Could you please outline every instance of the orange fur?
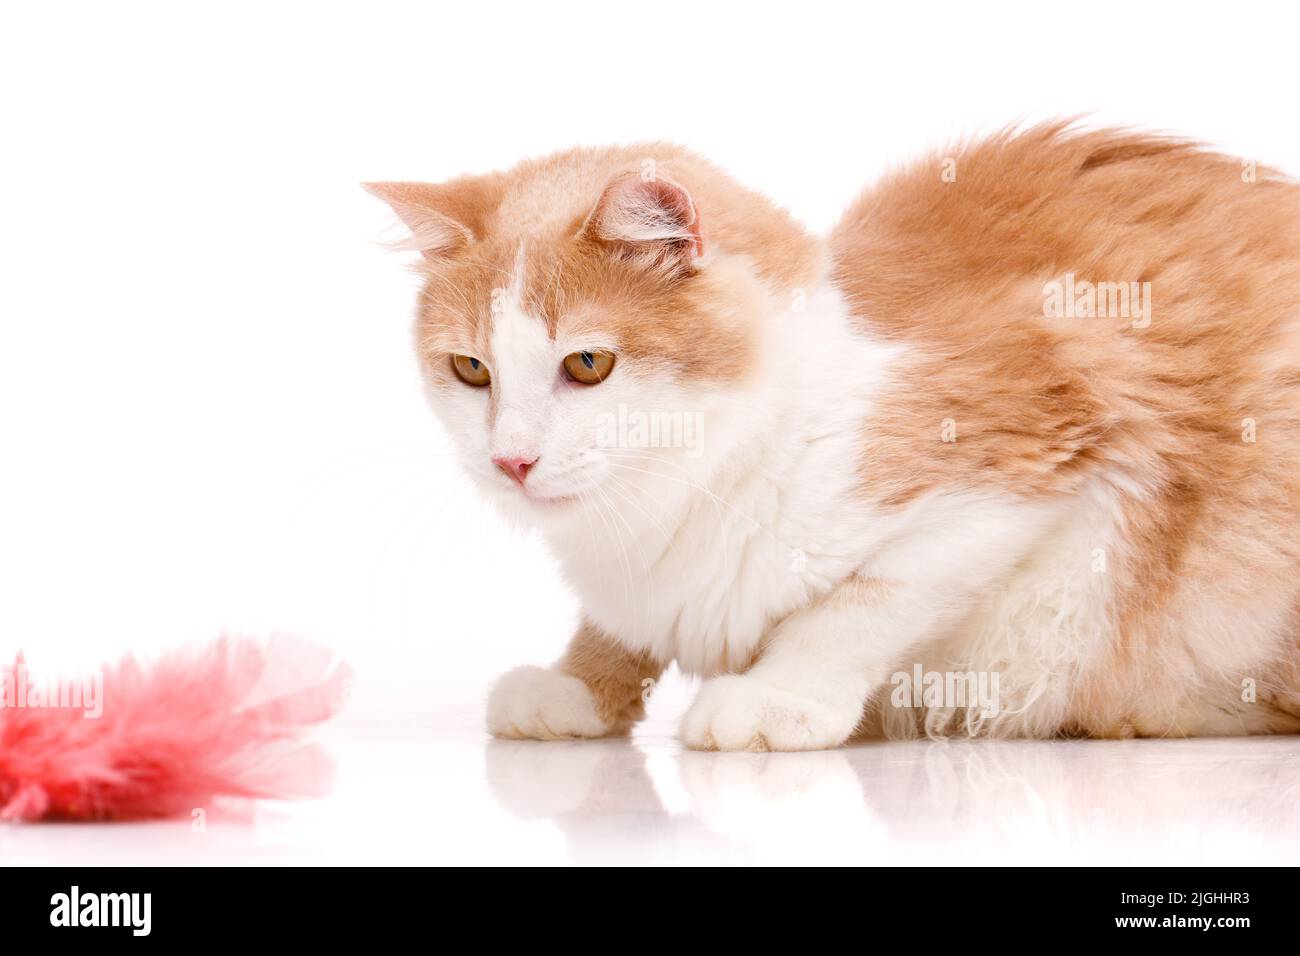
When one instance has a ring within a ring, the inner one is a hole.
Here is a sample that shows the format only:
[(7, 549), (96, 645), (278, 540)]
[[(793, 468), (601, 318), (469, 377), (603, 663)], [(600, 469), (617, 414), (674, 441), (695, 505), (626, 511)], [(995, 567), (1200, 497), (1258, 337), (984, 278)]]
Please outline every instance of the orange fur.
[(564, 672), (580, 679), (589, 687), (595, 699), (597, 713), (610, 728), (612, 734), (626, 733), (634, 723), (644, 715), (644, 701), (647, 691), (662, 673), (663, 665), (644, 653), (631, 653), (616, 641), (603, 634), (592, 623), (583, 621), (558, 666)]
[[(1073, 132), (1059, 123), (989, 140), (954, 152), (956, 181), (943, 182), (939, 156), (892, 176), (859, 199), (830, 238), (838, 279), (872, 332), (916, 345), (920, 360), (897, 385), (863, 439), (865, 492), (899, 504), (935, 487), (982, 486), (1032, 496), (1066, 495), (1097, 474), (1143, 494), (1125, 494), (1126, 549), (1114, 557), (1119, 641), (1080, 683), (1071, 722), (1076, 731), (1103, 735), (1299, 728), (1295, 683), (1300, 573), (1300, 189), (1267, 169), (1244, 182), (1242, 163), (1180, 142), (1122, 132)], [(1105, 318), (1049, 318), (1042, 315), (1043, 285), (1069, 272), (1098, 281), (1150, 281), (1154, 314), (1147, 328)], [(1256, 679), (1273, 707), (1231, 709), (1244, 678)], [(1233, 670), (1225, 674), (1205, 649), (1220, 644)], [(1255, 419), (1257, 441), (1243, 442), (1243, 419)], [(941, 441), (943, 420), (955, 423), (956, 441)]]
[(454, 256), (435, 254), (425, 263), (426, 286), (419, 312), (419, 342), (433, 385), (444, 388), (456, 384), (444, 356), (455, 351), (490, 358), (492, 292), (508, 282), (521, 247), (526, 251), (522, 296), (531, 312), (544, 319), (551, 334), (596, 326), (631, 356), (660, 363), (679, 376), (707, 375), (710, 383), (743, 379), (752, 368), (752, 312), (763, 305), (736, 295), (737, 284), (727, 275), (703, 274), (695, 282), (665, 282), (663, 274), (628, 258), (584, 229), (610, 183), (628, 175), (650, 175), (681, 183), (705, 213), (708, 241), (745, 256), (761, 280), (782, 291), (811, 281), (819, 259), (816, 244), (793, 219), (689, 152), (668, 144), (656, 143), (612, 149), (579, 149), (522, 164), (509, 172), (464, 178), (439, 187), (400, 183), (371, 184), (370, 190), (390, 202), (414, 230), (421, 222), (404, 208), (409, 203), (465, 224), (481, 240)]

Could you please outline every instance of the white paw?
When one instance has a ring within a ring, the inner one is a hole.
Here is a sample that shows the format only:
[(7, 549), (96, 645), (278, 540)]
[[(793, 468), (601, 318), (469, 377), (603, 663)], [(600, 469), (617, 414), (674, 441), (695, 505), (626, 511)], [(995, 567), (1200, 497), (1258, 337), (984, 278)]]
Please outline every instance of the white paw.
[(610, 730), (598, 715), (594, 697), (584, 681), (558, 671), (528, 666), (509, 671), (498, 679), (490, 694), (487, 709), (489, 732), (496, 736), (515, 739), (553, 740), (605, 736)]
[(754, 677), (732, 675), (715, 678), (706, 682), (683, 720), (682, 737), (690, 749), (736, 751), (800, 751), (832, 748), (844, 743), (860, 719), (860, 712), (843, 713), (813, 698), (780, 689)]

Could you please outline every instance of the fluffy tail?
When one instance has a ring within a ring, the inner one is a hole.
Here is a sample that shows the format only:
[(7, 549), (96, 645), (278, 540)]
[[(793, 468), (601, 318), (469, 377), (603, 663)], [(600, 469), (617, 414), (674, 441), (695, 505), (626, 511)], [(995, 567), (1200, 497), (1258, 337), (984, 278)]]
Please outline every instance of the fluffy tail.
[(37, 681), (28, 673), (21, 655), (11, 670), (0, 670), (0, 819), (133, 819), (178, 815), (209, 808), (215, 796), (286, 798), (319, 795), (328, 783), (328, 763), (301, 739), (308, 729), (334, 715), (342, 706), (349, 673), (320, 650), (282, 639), (266, 644), (224, 638), (200, 650), (172, 653), (146, 669), (131, 656), (87, 679), (54, 683)]

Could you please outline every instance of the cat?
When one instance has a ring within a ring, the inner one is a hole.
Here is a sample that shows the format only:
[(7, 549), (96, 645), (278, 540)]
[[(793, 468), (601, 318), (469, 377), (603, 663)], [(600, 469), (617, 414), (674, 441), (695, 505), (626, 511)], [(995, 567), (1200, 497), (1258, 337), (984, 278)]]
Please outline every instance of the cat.
[(783, 210), (690, 151), (667, 143), (574, 150), (443, 183), (368, 183), (405, 224), (423, 278), (416, 342), (431, 400), (472, 478), (510, 515), (540, 529), (582, 602), (582, 622), (559, 663), (507, 672), (488, 697), (488, 730), (506, 738), (564, 739), (624, 734), (644, 715), (644, 694), (670, 662), (705, 680), (680, 725), (683, 744), (692, 749), (774, 751), (833, 748), (856, 736), (1127, 737), (1296, 733), (1300, 723), (1300, 188), (1277, 172), (1165, 136), (1056, 123), (1004, 132), (903, 167), (857, 198), (827, 237), (814, 237)]

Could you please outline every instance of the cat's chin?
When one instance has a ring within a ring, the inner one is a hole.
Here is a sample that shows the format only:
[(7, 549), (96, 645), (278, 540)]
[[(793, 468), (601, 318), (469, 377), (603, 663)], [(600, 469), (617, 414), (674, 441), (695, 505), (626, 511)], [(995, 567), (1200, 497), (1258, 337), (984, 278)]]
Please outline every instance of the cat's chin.
[(555, 496), (533, 495), (524, 495), (524, 500), (527, 504), (548, 512), (576, 505), (581, 500), (575, 495), (559, 495)]
[(506, 492), (499, 492), (498, 498), (506, 509), (522, 517), (544, 517), (562, 514), (580, 503), (581, 499), (578, 495), (559, 494), (555, 495), (542, 494), (518, 489), (512, 489)]

